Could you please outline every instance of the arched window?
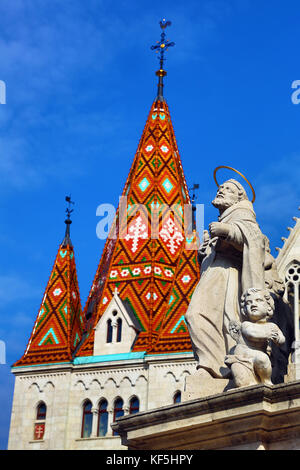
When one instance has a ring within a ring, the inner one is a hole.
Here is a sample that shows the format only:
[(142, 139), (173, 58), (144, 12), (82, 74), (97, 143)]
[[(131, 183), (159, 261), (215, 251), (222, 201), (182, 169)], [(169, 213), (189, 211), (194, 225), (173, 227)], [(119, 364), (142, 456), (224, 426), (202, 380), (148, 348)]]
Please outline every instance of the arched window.
[[(114, 414), (113, 421), (114, 421), (118, 418), (124, 415), (123, 402), (124, 401), (120, 398), (117, 398), (114, 405)], [(117, 436), (118, 434), (115, 430), (113, 433), (114, 436)]]
[(109, 343), (113, 342), (112, 341), (112, 335), (113, 333), (112, 322), (110, 318), (107, 322), (107, 338), (106, 342)]
[(84, 438), (89, 438), (91, 434), (92, 430), (92, 422), (93, 418), (92, 411), (92, 404), (90, 401), (86, 401), (83, 406), (82, 422), (82, 426), (81, 437)]
[(174, 404), (182, 402), (181, 401), (181, 392), (179, 391), (177, 391), (174, 396), (173, 399)]
[(293, 311), (294, 315), (295, 340), (299, 342), (300, 336), (299, 330), (300, 328), (299, 320), (300, 308), (300, 263), (297, 261), (292, 262), (287, 269), (285, 279), (286, 289), (286, 293), (285, 295)]
[(47, 409), (46, 405), (43, 401), (37, 406), (36, 413), (36, 418), (34, 428), (34, 440), (42, 440), (44, 436), (45, 430), (45, 425)]
[(134, 414), (139, 412), (139, 399), (136, 397), (132, 397), (130, 401), (130, 402), (129, 414)]
[(47, 409), (45, 403), (44, 404), (43, 402), (39, 404), (37, 408), (37, 414), (36, 419), (39, 420), (45, 420), (46, 418), (46, 413)]
[(122, 320), (123, 319), (119, 318), (117, 320), (117, 342), (121, 342), (122, 332)]
[(100, 401), (99, 408), (98, 427), (98, 436), (104, 436), (107, 434), (108, 426), (108, 413), (107, 408), (108, 404), (107, 400), (104, 399)]

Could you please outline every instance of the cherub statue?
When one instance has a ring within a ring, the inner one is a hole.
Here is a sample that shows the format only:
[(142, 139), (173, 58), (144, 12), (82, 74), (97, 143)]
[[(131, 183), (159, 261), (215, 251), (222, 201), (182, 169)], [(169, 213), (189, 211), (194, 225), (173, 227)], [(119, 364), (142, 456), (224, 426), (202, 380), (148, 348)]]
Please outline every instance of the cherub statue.
[(229, 328), (231, 336), (238, 343), (233, 349), (233, 353), (225, 357), (225, 364), (230, 367), (236, 387), (242, 387), (262, 383), (272, 385), (271, 377), (272, 373), (272, 367), (269, 355), (271, 348), (271, 342), (277, 345), (281, 345), (285, 342), (285, 338), (278, 326), (274, 323), (267, 321), (272, 317), (274, 310), (274, 302), (268, 290), (264, 289), (250, 288), (243, 295), (241, 299), (241, 311), (246, 320), (241, 323), (234, 321), (230, 322)]

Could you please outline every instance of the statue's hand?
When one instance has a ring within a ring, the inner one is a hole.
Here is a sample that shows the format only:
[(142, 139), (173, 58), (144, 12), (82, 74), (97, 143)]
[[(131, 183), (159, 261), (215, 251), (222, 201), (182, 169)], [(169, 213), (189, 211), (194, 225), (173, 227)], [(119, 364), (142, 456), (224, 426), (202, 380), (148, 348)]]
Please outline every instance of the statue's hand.
[(209, 225), (209, 229), (211, 237), (221, 237), (226, 238), (229, 234), (230, 226), (227, 224), (226, 224), (219, 222), (214, 222)]
[(203, 233), (203, 243), (201, 244), (205, 244), (207, 245), (210, 240), (209, 234), (207, 230), (204, 230)]
[(229, 323), (229, 334), (238, 344), (240, 336), (241, 332), (241, 323), (237, 321), (233, 320), (232, 319)]
[(271, 328), (270, 334), (269, 338), (275, 343), (278, 343), (279, 341), (280, 336), (277, 328), (273, 327), (275, 328)]
[(198, 251), (198, 255), (200, 259), (203, 259), (206, 255), (206, 250), (210, 240), (209, 234), (207, 230), (204, 230), (203, 235), (203, 241)]

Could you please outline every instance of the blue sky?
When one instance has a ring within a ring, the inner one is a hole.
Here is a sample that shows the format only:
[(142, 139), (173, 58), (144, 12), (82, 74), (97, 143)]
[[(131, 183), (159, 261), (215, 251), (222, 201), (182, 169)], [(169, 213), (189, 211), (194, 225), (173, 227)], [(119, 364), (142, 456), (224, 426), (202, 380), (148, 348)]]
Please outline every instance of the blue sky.
[(157, 56), (149, 49), (160, 38), (159, 21), (164, 16), (173, 23), (166, 35), (177, 44), (168, 53), (165, 91), (188, 184), (200, 183), (198, 202), (205, 204), (205, 225), (216, 219), (217, 213), (210, 205), (216, 189), (212, 175), (214, 168), (222, 164), (232, 166), (245, 173), (253, 184), (257, 194), (255, 208), (262, 230), (270, 237), (273, 255), (275, 246), (282, 246), (281, 237), (287, 235), (286, 227), (293, 225), (292, 216), (298, 215), (300, 163), (300, 106), (292, 103), (292, 81), (300, 79), (299, 41), (299, 3), (295, 0), (191, 0), (187, 1), (103, 0), (0, 0), (0, 80), (5, 81), (7, 89), (6, 104), (0, 106), (0, 260), (0, 339), (6, 342), (8, 365), (0, 365), (0, 448), (6, 448), (13, 389), (13, 379), (9, 366), (22, 355), (33, 325), (59, 244), (64, 236), (65, 195), (71, 193), (76, 203), (70, 235), (74, 244), (82, 302), (84, 306), (102, 251), (103, 241), (96, 238), (96, 207), (102, 203), (117, 204), (156, 91)]

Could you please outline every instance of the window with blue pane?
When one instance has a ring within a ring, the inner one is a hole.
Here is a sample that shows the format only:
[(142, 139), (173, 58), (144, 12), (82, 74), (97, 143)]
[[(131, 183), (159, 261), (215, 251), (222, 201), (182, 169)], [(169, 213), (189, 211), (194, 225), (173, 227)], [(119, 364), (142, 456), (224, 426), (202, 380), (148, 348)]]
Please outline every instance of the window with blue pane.
[(92, 430), (92, 422), (93, 418), (92, 409), (92, 404), (90, 401), (86, 401), (83, 406), (82, 427), (81, 437), (84, 438), (89, 438), (91, 434)]
[(37, 408), (37, 414), (36, 419), (39, 420), (45, 420), (46, 418), (46, 406), (43, 402), (39, 404)]
[(121, 342), (122, 334), (122, 319), (120, 318), (118, 318), (117, 323), (117, 342)]
[[(120, 398), (117, 398), (114, 405), (114, 421), (118, 418), (124, 415), (123, 402), (124, 401)], [(115, 430), (113, 433), (114, 436), (117, 436), (118, 434)]]
[(106, 399), (100, 401), (99, 408), (98, 429), (98, 436), (104, 436), (107, 434), (108, 426), (108, 413), (107, 409), (108, 403)]
[(173, 400), (174, 404), (182, 402), (181, 401), (181, 392), (179, 391), (177, 391), (174, 396)]
[(130, 401), (130, 407), (129, 412), (130, 414), (134, 414), (139, 412), (139, 399), (136, 397), (132, 397)]
[(107, 343), (111, 343), (112, 341), (112, 335), (113, 333), (112, 322), (110, 318), (107, 322), (107, 337), (106, 341)]

